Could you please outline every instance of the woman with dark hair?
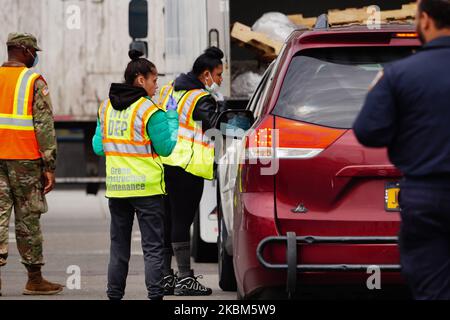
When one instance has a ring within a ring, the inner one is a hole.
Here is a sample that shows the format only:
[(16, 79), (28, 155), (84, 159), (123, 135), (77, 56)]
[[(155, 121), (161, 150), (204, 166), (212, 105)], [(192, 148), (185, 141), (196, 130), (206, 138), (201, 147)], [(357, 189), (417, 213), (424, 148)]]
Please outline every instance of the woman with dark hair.
[[(181, 75), (174, 81), (162, 88), (159, 103), (163, 108), (178, 108), (180, 127), (178, 135), (178, 143), (170, 157), (163, 158), (166, 175), (166, 182), (168, 194), (166, 201), (166, 216), (164, 266), (164, 287), (166, 295), (189, 296), (210, 295), (213, 291), (199, 283), (191, 268), (190, 257), (190, 229), (199, 206), (204, 186), (204, 179), (212, 180), (214, 176), (214, 145), (205, 133), (209, 129), (214, 128), (219, 114), (217, 101), (221, 96), (218, 90), (222, 82), (223, 65), (222, 61), (224, 54), (220, 49), (213, 47), (208, 49), (196, 59), (191, 72)], [(171, 268), (171, 261), (173, 252), (176, 258), (178, 270), (177, 277)]]
[(145, 279), (149, 298), (153, 300), (162, 300), (164, 293), (162, 283), (164, 212), (164, 197), (165, 193), (164, 172), (161, 156), (169, 156), (177, 143), (178, 119), (177, 111), (169, 107), (166, 112), (160, 109), (152, 100), (157, 88), (157, 70), (154, 64), (141, 57), (143, 53), (133, 50), (128, 54), (132, 60), (125, 71), (125, 84), (111, 84), (109, 99), (100, 105), (98, 125), (93, 141), (95, 154), (106, 156), (107, 188), (106, 195), (109, 199), (109, 205), (111, 216), (111, 240), (107, 295), (112, 300), (120, 300), (124, 296), (130, 256), (131, 239), (134, 215), (137, 215), (141, 233), (145, 267)]

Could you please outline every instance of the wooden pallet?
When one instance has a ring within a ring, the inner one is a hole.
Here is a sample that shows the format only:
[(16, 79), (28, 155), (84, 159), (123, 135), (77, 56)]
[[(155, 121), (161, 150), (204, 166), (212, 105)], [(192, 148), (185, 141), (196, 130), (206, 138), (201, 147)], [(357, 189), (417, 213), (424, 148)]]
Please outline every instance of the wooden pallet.
[[(363, 8), (350, 8), (343, 10), (330, 10), (328, 13), (329, 22), (332, 26), (335, 25), (341, 25), (359, 23), (364, 23), (370, 18), (370, 14), (368, 10), (368, 6)], [(417, 5), (414, 3), (410, 3), (412, 4), (403, 5), (402, 8), (397, 10), (381, 11), (381, 22), (403, 21), (407, 21), (414, 18), (416, 14)]]
[[(331, 25), (340, 25), (360, 23), (364, 23), (369, 19), (368, 6), (363, 8), (349, 8), (342, 10), (329, 10), (328, 13), (329, 21)], [(414, 19), (416, 13), (417, 5), (416, 3), (411, 3), (409, 4), (403, 5), (401, 9), (395, 10), (381, 11), (381, 22), (402, 21), (408, 21)], [(294, 24), (311, 28), (316, 24), (316, 17), (305, 17), (301, 14), (296, 14), (294, 15), (288, 15), (289, 18)]]
[[(261, 56), (261, 60), (270, 61), (276, 58), (282, 49), (283, 43), (272, 39), (267, 35), (262, 33), (254, 32), (249, 26), (236, 22), (233, 26), (231, 36), (233, 39), (239, 42), (241, 46), (248, 47), (256, 51)], [(333, 26), (339, 26), (351, 24), (364, 24), (369, 20), (370, 14), (367, 7), (362, 8), (350, 8), (343, 10), (328, 10), (329, 23)], [(411, 3), (402, 6), (402, 8), (397, 10), (381, 11), (381, 23), (397, 21), (402, 22), (409, 22), (413, 20), (416, 14), (417, 7), (416, 3)], [(301, 14), (287, 16), (291, 21), (297, 25), (312, 28), (316, 24), (317, 17), (305, 17)]]
[(231, 34), (231, 37), (239, 42), (243, 46), (252, 48), (258, 52), (261, 56), (263, 60), (271, 61), (277, 57), (282, 49), (283, 43), (272, 39), (265, 34), (252, 31), (251, 28), (243, 24), (237, 22), (233, 26)]
[(314, 17), (306, 18), (301, 14), (297, 14), (295, 15), (288, 15), (288, 18), (295, 24), (299, 26), (303, 26), (311, 28), (314, 26), (317, 20), (317, 17)]

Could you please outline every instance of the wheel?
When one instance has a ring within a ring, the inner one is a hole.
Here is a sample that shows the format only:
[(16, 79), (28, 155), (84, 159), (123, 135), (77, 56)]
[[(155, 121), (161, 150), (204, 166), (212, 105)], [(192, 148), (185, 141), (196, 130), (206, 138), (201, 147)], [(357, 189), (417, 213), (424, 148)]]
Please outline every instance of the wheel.
[(237, 285), (234, 270), (233, 257), (228, 254), (225, 247), (226, 240), (228, 236), (227, 230), (223, 219), (222, 218), (222, 213), (221, 208), (220, 199), (218, 196), (218, 219), (219, 223), (218, 250), (218, 264), (219, 286), (223, 291), (228, 291), (232, 292), (237, 290)]
[(194, 221), (193, 228), (192, 247), (191, 254), (195, 262), (200, 263), (217, 263), (217, 243), (207, 243), (201, 239), (199, 211), (197, 211)]

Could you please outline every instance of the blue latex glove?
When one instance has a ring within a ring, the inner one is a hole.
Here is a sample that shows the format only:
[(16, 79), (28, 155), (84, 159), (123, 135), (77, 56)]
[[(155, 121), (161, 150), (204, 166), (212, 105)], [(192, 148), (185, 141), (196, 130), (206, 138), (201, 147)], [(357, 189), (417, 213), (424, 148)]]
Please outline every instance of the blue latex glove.
[(172, 94), (169, 98), (166, 108), (167, 111), (172, 111), (170, 110), (177, 111), (177, 106), (178, 108), (177, 101), (173, 98)]

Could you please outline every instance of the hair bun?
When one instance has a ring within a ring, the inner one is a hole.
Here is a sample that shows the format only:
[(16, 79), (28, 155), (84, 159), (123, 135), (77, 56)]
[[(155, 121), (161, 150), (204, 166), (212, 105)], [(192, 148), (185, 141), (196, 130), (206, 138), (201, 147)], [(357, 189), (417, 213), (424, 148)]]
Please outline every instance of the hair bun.
[(128, 54), (131, 60), (134, 61), (138, 60), (140, 58), (145, 54), (140, 51), (136, 50), (132, 49), (134, 50), (130, 50)]
[(216, 47), (211, 47), (207, 49), (206, 49), (204, 53), (208, 57), (216, 59), (221, 60), (224, 58), (224, 54), (222, 50)]

